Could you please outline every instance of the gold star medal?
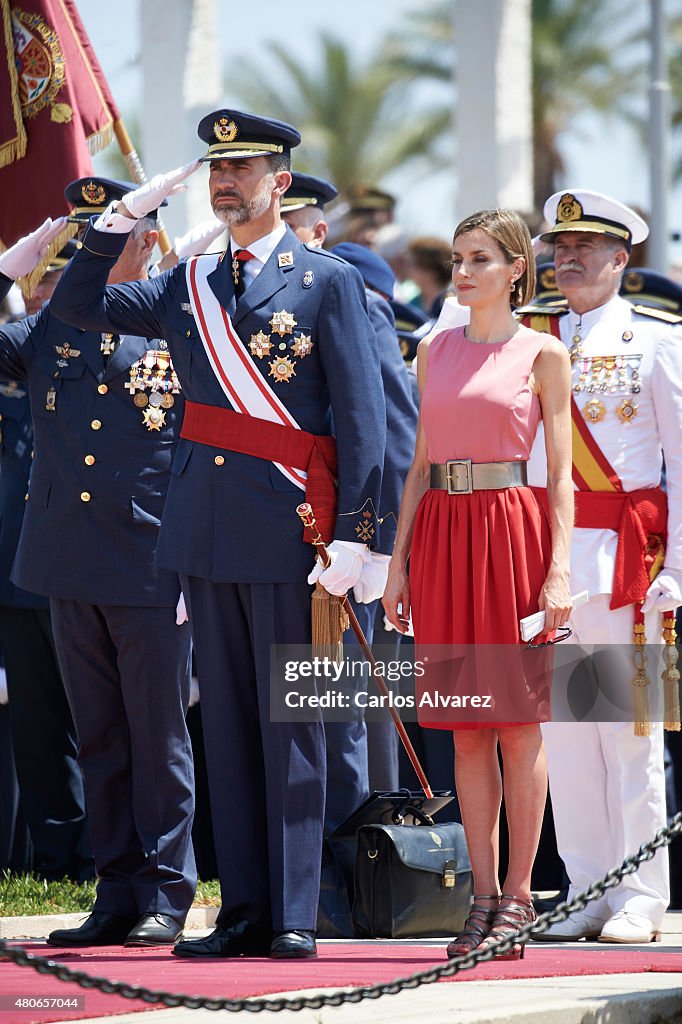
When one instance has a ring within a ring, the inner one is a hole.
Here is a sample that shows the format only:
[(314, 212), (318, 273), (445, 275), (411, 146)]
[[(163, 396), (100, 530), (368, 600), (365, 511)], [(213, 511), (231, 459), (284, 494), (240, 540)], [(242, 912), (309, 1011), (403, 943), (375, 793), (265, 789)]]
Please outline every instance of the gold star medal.
[(606, 408), (603, 402), (597, 398), (593, 398), (584, 406), (582, 412), (584, 417), (588, 422), (593, 423), (601, 422), (604, 418), (606, 414)]
[(295, 376), (295, 365), (287, 356), (274, 359), (269, 363), (270, 367), (269, 376), (273, 376), (277, 382), (289, 382), (292, 377)]
[(270, 325), (273, 332), (282, 336), (286, 334), (291, 333), (297, 324), (293, 314), (284, 309), (274, 313), (270, 321)]
[(252, 355), (259, 358), (263, 358), (269, 355), (272, 347), (270, 336), (261, 331), (256, 334), (252, 335), (249, 343), (249, 347)]
[(631, 399), (626, 398), (620, 403), (616, 409), (616, 414), (622, 423), (627, 423), (632, 421), (637, 416), (638, 408), (638, 403), (634, 403)]
[(310, 335), (306, 335), (302, 333), (297, 337), (296, 337), (290, 347), (298, 358), (303, 358), (307, 356), (311, 353), (313, 346)]

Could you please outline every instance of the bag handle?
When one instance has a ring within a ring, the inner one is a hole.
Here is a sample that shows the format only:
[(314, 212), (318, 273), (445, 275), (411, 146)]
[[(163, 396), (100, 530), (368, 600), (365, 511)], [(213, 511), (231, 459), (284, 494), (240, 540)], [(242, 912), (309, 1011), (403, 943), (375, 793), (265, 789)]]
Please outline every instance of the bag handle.
[(404, 816), (408, 813), (419, 821), (420, 825), (425, 825), (431, 827), (435, 827), (435, 823), (432, 817), (421, 809), (412, 804), (406, 804), (401, 807), (396, 808), (392, 818), (393, 823), (397, 825), (404, 825)]

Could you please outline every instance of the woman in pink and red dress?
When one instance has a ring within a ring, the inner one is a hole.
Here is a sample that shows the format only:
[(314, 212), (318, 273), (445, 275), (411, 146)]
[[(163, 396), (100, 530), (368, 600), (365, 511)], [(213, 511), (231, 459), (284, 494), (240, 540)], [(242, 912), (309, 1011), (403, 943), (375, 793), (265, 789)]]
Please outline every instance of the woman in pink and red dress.
[[(464, 930), (448, 945), (448, 955), (458, 956), (508, 935), (535, 918), (530, 891), (532, 867), (538, 844), (547, 789), (546, 768), (539, 722), (547, 718), (551, 662), (543, 649), (525, 652), (519, 633), (519, 618), (543, 609), (546, 633), (563, 626), (570, 612), (569, 554), (573, 507), (571, 471), (570, 362), (563, 344), (518, 324), (511, 311), (532, 299), (536, 270), (528, 229), (513, 211), (493, 210), (476, 213), (457, 226), (453, 243), (453, 279), (459, 303), (471, 309), (470, 325), (441, 332), (418, 348), (418, 367), (421, 408), (414, 461), (407, 478), (384, 601), (387, 618), (404, 633), (411, 610), (418, 658), (425, 645), (442, 645), (418, 688), (420, 719), (425, 726), (453, 729), (457, 791), (472, 865), (475, 897)], [(495, 711), (477, 713), (423, 712), (425, 692), (433, 690), (433, 680), (444, 695), (490, 694)], [(526, 482), (525, 470), (540, 419), (545, 425), (549, 518)], [(498, 873), (499, 817), (503, 786), (498, 757), (498, 743), (504, 765), (504, 792), (509, 828), (509, 864), (500, 893)], [(505, 958), (523, 957), (523, 945), (515, 943)]]

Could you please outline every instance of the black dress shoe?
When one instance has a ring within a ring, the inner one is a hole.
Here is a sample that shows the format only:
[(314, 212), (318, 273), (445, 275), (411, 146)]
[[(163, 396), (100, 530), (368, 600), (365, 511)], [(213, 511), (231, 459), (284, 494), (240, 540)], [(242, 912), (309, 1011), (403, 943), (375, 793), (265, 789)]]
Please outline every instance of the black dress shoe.
[(202, 939), (186, 940), (178, 943), (172, 951), (174, 955), (181, 957), (268, 957), (272, 934), (271, 930), (242, 921), (225, 928), (219, 926), (208, 936)]
[(270, 949), (270, 956), (274, 958), (309, 958), (318, 956), (314, 932), (306, 930), (292, 930), (275, 933)]
[(76, 928), (56, 930), (50, 933), (47, 939), (48, 944), (60, 946), (86, 947), (104, 945), (120, 945), (124, 943), (135, 920), (104, 912), (93, 911), (83, 924)]
[(183, 932), (182, 926), (171, 916), (157, 913), (143, 915), (129, 933), (123, 946), (152, 946), (173, 944), (182, 938)]

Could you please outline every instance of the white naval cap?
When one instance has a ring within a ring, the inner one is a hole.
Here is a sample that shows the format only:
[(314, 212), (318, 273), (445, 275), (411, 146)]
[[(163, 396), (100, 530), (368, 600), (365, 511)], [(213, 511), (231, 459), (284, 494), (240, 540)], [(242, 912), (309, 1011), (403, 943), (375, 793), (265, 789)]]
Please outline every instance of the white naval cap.
[(554, 242), (556, 234), (569, 231), (578, 232), (591, 232), (610, 235), (622, 240), (630, 247), (645, 240), (649, 233), (649, 228), (643, 219), (631, 208), (601, 193), (589, 190), (578, 189), (556, 192), (546, 201), (543, 212), (546, 221), (554, 226), (539, 236), (544, 242)]

